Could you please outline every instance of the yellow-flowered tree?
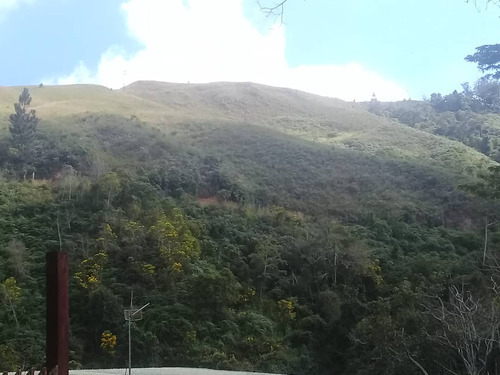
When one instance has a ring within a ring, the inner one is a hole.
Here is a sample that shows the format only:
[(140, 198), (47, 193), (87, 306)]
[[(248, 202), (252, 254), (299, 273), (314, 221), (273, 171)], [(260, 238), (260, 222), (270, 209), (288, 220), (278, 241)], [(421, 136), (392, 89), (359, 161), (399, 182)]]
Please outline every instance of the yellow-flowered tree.
[(112, 355), (115, 353), (115, 348), (117, 341), (117, 336), (110, 331), (106, 329), (101, 335), (100, 346), (105, 353)]
[(108, 255), (103, 252), (99, 252), (81, 262), (75, 275), (77, 281), (83, 288), (92, 290), (100, 284), (102, 280), (102, 271), (108, 260)]
[(199, 258), (200, 252), (200, 246), (199, 242), (192, 233), (184, 216), (179, 209), (174, 209), (172, 217), (168, 217), (164, 213), (160, 214), (155, 224), (149, 228), (149, 233), (158, 249), (160, 257), (169, 271), (173, 273), (181, 273), (185, 265), (191, 261)]
[(13, 277), (8, 277), (1, 285), (1, 291), (6, 301), (9, 305), (11, 309), (17, 328), (19, 329), (19, 323), (17, 317), (15, 306), (16, 303), (19, 299), (21, 295), (21, 288), (17, 284), (17, 280)]

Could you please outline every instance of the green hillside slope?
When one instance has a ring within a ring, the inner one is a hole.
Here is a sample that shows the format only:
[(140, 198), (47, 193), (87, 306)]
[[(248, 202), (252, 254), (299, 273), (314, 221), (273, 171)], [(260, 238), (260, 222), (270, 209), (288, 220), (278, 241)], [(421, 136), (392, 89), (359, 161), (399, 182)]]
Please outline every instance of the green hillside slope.
[[(157, 128), (164, 140), (201, 157), (209, 155), (221, 157), (228, 171), (251, 193), (269, 188), (270, 195), (282, 196), (281, 190), (292, 200), (304, 202), (300, 206), (337, 207), (336, 212), (360, 211), (370, 197), (379, 197), (375, 200), (382, 206), (388, 202), (399, 208), (414, 192), (426, 190), (425, 180), (444, 181), (451, 186), (468, 181), (492, 163), (488, 158), (460, 143), (403, 126), (397, 122), (380, 117), (341, 101), (290, 90), (253, 84), (221, 83), (202, 85), (139, 82), (119, 91), (114, 91), (98, 86), (84, 86), (30, 88), (35, 97), (34, 106), (42, 120), (41, 126), (56, 132), (69, 132), (87, 147), (102, 151), (103, 143), (123, 142), (122, 138), (105, 140), (95, 132), (102, 133), (104, 128), (134, 129), (133, 134), (140, 134), (139, 126), (145, 129)], [(6, 114), (1, 118), (5, 130), (7, 114), (20, 88), (1, 88), (0, 93), (0, 107)], [(150, 149), (149, 141), (136, 144), (130, 139), (128, 152), (133, 152), (135, 148)], [(117, 158), (115, 154), (101, 155), (106, 160)], [(331, 198), (324, 202), (321, 194)], [(412, 181), (418, 181), (417, 186), (411, 186)], [(135, 154), (129, 161), (134, 162)]]
[(152, 82), (138, 82), (127, 87), (126, 92), (163, 104), (176, 113), (175, 106), (195, 109), (191, 112), (194, 117), (199, 111), (201, 119), (205, 121), (213, 116), (217, 119), (223, 119), (269, 127), (275, 130), (317, 143), (344, 147), (374, 154), (420, 161), (426, 163), (464, 171), (470, 166), (474, 169), (488, 164), (488, 160), (459, 143), (451, 143), (441, 137), (430, 136), (426, 133), (403, 127), (395, 121), (377, 116), (351, 103), (288, 89), (283, 89), (248, 83), (219, 83), (203, 85), (171, 84)]
[[(67, 116), (89, 112), (112, 114), (127, 118), (133, 117), (158, 126), (164, 130), (173, 125), (191, 121), (202, 122), (226, 121), (264, 126), (312, 142), (338, 146), (397, 158), (417, 159), (425, 163), (470, 173), (472, 168), (484, 168), (489, 160), (458, 143), (451, 143), (440, 137), (433, 137), (426, 133), (403, 127), (398, 123), (372, 114), (349, 103), (288, 89), (283, 89), (248, 83), (176, 84), (153, 82), (137, 82), (119, 91), (112, 91), (100, 86), (84, 85), (31, 88), (37, 99), (35, 107), (43, 119), (60, 119)], [(0, 113), (8, 113), (21, 88), (0, 88)]]

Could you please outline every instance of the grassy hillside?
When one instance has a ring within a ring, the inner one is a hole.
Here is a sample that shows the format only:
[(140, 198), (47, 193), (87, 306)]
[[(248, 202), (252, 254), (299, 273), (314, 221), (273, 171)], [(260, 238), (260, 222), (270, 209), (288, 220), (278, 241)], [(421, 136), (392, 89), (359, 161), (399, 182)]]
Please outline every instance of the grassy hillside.
[[(431, 136), (427, 133), (403, 127), (395, 121), (377, 116), (353, 104), (292, 90), (247, 83), (181, 84), (173, 84), (154, 82), (138, 82), (118, 91), (109, 90), (103, 87), (88, 85), (31, 87), (34, 98), (34, 106), (42, 119), (67, 123), (71, 123), (71, 116), (88, 112), (112, 114), (127, 118), (131, 117), (157, 126), (166, 131), (173, 125), (192, 122), (211, 123), (226, 122), (243, 123), (265, 127), (312, 142), (358, 150), (374, 154), (419, 161), (431, 165), (441, 166), (467, 174), (488, 164), (488, 160), (478, 153), (473, 152), (458, 142), (452, 143), (440, 137)], [(20, 90), (18, 87), (0, 88), (0, 113), (9, 114)], [(2, 116), (0, 125), (6, 126), (6, 116)]]
[[(208, 155), (221, 159), (224, 172), (243, 194), (247, 202), (274, 204), (309, 213), (319, 212), (350, 218), (373, 209), (397, 212), (405, 208), (422, 211), (429, 215), (447, 218), (450, 202), (464, 199), (456, 189), (456, 184), (469, 182), (478, 173), (492, 163), (488, 158), (462, 144), (407, 127), (336, 99), (325, 98), (297, 91), (246, 83), (221, 83), (202, 85), (139, 82), (117, 91), (91, 85), (32, 87), (33, 104), (41, 120), (40, 128), (69, 138), (69, 143), (76, 143), (89, 151), (89, 158), (105, 165), (106, 170), (128, 165), (162, 168), (169, 168), (167, 160), (189, 160), (193, 166)], [(6, 130), (6, 118), (21, 88), (0, 88), (0, 107), (4, 113), (0, 118)]]
[(194, 117), (199, 113), (202, 120), (206, 122), (212, 117), (268, 127), (281, 132), (312, 142), (363, 151), (373, 154), (419, 161), (424, 163), (456, 169), (461, 173), (484, 167), (489, 161), (481, 155), (470, 150), (458, 142), (452, 143), (441, 137), (430, 136), (426, 133), (403, 127), (396, 121), (377, 116), (358, 106), (335, 99), (327, 98), (293, 90), (270, 87), (248, 83), (219, 83), (203, 85), (170, 84), (154, 82), (139, 82), (128, 86), (127, 92), (168, 106), (169, 111), (176, 112), (175, 107), (195, 109), (190, 111)]

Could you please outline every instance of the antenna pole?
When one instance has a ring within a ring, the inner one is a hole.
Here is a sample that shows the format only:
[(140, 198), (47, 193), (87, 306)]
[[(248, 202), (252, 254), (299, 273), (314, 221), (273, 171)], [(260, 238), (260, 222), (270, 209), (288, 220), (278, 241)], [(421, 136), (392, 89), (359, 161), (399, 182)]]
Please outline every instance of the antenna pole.
[[(132, 369), (131, 360), (131, 327), (134, 316), (151, 304), (149, 303), (148, 303), (136, 310), (133, 309), (133, 289), (131, 289), (130, 308), (129, 310), (125, 310), (124, 312), (125, 320), (128, 321), (128, 338), (129, 350), (128, 371), (128, 375), (131, 375), (131, 367)], [(136, 320), (141, 320), (142, 318), (142, 313), (138, 315), (137, 316)]]
[(131, 289), (130, 309), (129, 313), (128, 326), (128, 330), (129, 350), (129, 375), (131, 375), (131, 332), (132, 314), (131, 316), (133, 305), (133, 289)]

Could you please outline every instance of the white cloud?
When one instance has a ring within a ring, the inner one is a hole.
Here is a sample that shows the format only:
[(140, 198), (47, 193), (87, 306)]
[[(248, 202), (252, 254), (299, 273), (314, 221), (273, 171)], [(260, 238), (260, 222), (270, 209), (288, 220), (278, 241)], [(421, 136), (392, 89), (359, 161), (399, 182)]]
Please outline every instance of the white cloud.
[(293, 82), (293, 88), (297, 88), (301, 90), (325, 96), (330, 96), (348, 100), (369, 101), (372, 97), (374, 92), (379, 100), (388, 101), (399, 100), (408, 97), (407, 91), (396, 83), (386, 79), (377, 74), (366, 69), (359, 64), (353, 63), (344, 66), (324, 65), (303, 65), (291, 70), (291, 82)]
[(91, 72), (85, 65), (83, 62), (80, 62), (71, 75), (65, 77), (61, 77), (55, 80), (54, 79), (42, 80), (48, 84), (59, 84), (64, 85), (78, 83), (99, 83), (98, 78), (94, 75)]
[(8, 12), (13, 10), (19, 6), (23, 3), (31, 4), (36, 0), (0, 0), (0, 21), (2, 21), (8, 14)]
[(397, 100), (408, 96), (404, 88), (355, 63), (343, 66), (327, 65), (307, 65), (291, 68), (285, 58), (286, 39), (283, 27), (273, 27), (263, 34), (243, 16), (242, 0), (128, 0), (121, 6), (127, 17), (129, 32), (143, 44), (143, 49), (131, 58), (114, 49), (108, 50), (101, 58), (97, 71), (93, 74), (81, 63), (70, 76), (58, 79), (56, 83), (97, 83), (116, 88), (137, 80), (155, 80), (171, 82), (187, 82), (246, 81), (298, 89), (322, 95), (336, 97), (347, 100), (369, 100), (374, 91), (380, 100)]
[(32, 3), (35, 1), (33, 0), (0, 0), (0, 12), (4, 13), (5, 12), (13, 9), (20, 5), (22, 3)]
[(0, 0), (0, 10), (10, 9), (16, 6), (20, 1), (21, 0)]

